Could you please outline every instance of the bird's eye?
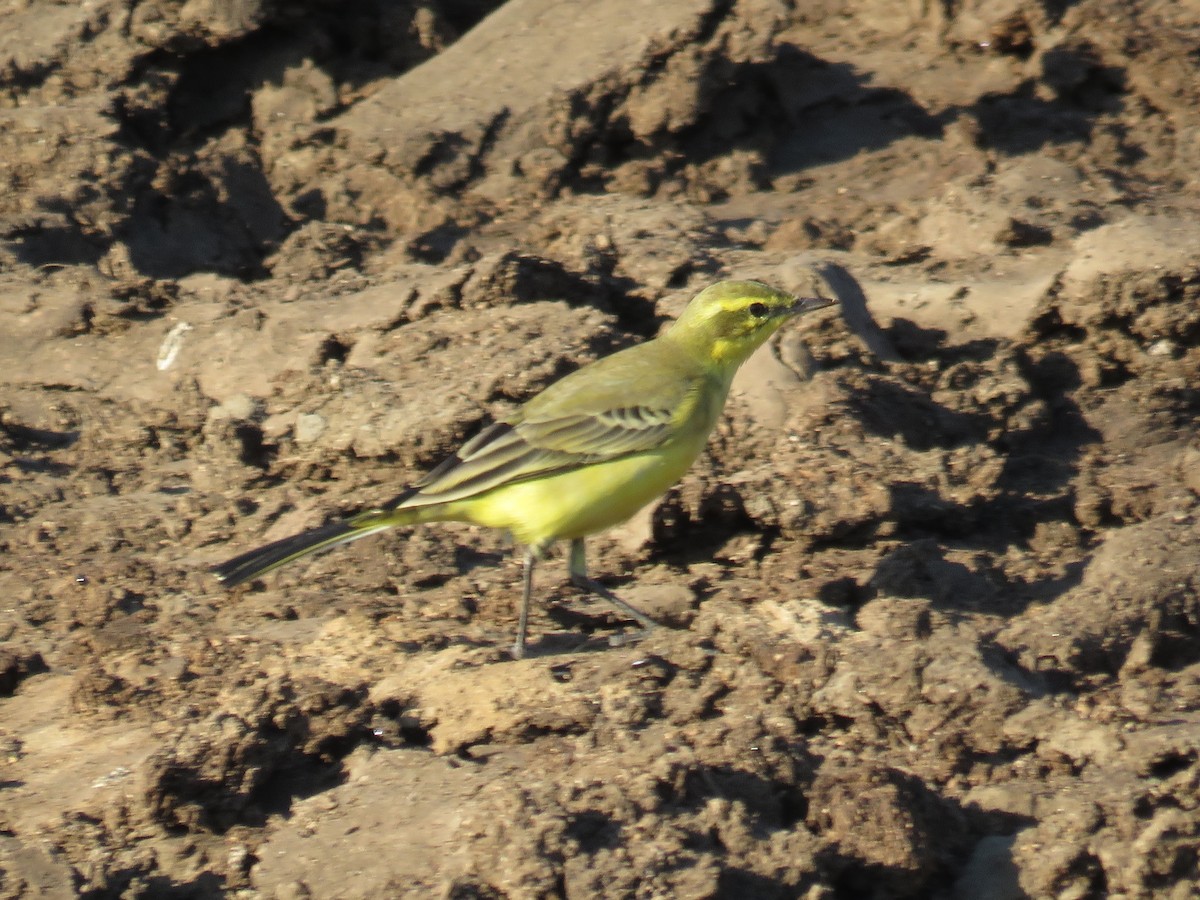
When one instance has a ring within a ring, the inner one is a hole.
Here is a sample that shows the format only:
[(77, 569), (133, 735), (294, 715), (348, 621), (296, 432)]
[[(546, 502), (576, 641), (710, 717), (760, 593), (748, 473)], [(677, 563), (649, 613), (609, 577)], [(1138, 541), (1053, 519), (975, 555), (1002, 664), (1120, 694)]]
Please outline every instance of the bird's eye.
[(767, 317), (769, 310), (766, 304), (759, 302), (753, 302), (748, 308), (749, 313), (756, 318), (763, 318)]

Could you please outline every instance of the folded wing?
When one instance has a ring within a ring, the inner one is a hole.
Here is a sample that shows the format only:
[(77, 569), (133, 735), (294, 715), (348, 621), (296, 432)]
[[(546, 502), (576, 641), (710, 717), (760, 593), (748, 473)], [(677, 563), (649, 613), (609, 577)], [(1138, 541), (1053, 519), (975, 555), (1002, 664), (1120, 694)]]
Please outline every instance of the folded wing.
[(385, 506), (386, 510), (448, 502), (482, 494), (505, 484), (659, 448), (671, 437), (677, 410), (630, 406), (602, 411), (495, 423), (464, 444), (458, 451)]

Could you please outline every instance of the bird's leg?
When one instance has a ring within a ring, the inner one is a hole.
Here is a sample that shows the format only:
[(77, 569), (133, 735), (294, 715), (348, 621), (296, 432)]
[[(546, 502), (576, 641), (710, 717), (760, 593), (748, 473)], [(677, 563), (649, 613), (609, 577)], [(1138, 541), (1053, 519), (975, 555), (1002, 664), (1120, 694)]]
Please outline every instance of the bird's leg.
[(622, 599), (598, 582), (587, 575), (584, 541), (581, 537), (571, 540), (568, 565), (569, 578), (573, 585), (603, 598), (623, 613), (636, 621), (646, 632), (652, 629), (658, 624), (640, 611)]
[(518, 628), (516, 640), (511, 650), (514, 659), (520, 659), (524, 657), (526, 649), (526, 643), (527, 629), (533, 582), (533, 572), (536, 561), (540, 555), (540, 549), (532, 546), (527, 548), (524, 560), (522, 605), (520, 611)]

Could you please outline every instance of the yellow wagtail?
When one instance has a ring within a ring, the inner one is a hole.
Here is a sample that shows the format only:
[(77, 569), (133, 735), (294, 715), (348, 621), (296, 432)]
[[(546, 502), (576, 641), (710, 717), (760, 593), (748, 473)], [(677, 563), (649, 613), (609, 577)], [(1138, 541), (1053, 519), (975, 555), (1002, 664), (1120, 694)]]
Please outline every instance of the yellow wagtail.
[(700, 453), (722, 410), (733, 376), (740, 365), (790, 317), (832, 305), (833, 299), (799, 298), (755, 281), (721, 281), (697, 295), (668, 330), (655, 339), (605, 357), (566, 376), (469, 440), (454, 454), (385, 505), (255, 549), (213, 568), (224, 585), (232, 587), (301, 557), (393, 527), (452, 519), (507, 530), (526, 547), (523, 593), (514, 657), (524, 656), (534, 564), (556, 540), (571, 541), (568, 568), (571, 583), (604, 598), (647, 629), (655, 623), (587, 575), (583, 537), (622, 522), (678, 481)]

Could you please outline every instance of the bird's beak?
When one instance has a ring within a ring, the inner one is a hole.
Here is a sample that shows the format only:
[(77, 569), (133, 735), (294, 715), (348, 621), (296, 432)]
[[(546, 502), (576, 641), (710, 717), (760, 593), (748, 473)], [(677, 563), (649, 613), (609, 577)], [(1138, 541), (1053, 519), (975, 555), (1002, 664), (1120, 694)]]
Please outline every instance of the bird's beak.
[(831, 298), (817, 297), (803, 297), (794, 299), (796, 300), (787, 308), (787, 314), (794, 316), (829, 307), (835, 305), (837, 301)]

